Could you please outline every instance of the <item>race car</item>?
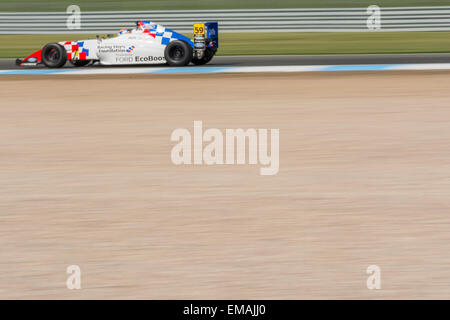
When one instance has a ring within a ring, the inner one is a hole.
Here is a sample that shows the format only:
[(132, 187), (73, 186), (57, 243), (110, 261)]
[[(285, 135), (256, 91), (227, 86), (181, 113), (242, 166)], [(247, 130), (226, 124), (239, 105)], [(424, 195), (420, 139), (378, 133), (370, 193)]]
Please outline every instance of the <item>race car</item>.
[(47, 44), (40, 50), (23, 59), (16, 59), (17, 66), (34, 66), (42, 64), (49, 68), (62, 68), (68, 60), (75, 66), (85, 66), (91, 63), (98, 63), (102, 65), (125, 65), (148, 64), (167, 64), (171, 66), (185, 66), (189, 64), (202, 65), (211, 61), (219, 48), (218, 27), (218, 22), (194, 23), (194, 37), (191, 39), (179, 33), (149, 21), (138, 21), (134, 29), (122, 29), (115, 37), (103, 38), (99, 37), (89, 40), (60, 42)]

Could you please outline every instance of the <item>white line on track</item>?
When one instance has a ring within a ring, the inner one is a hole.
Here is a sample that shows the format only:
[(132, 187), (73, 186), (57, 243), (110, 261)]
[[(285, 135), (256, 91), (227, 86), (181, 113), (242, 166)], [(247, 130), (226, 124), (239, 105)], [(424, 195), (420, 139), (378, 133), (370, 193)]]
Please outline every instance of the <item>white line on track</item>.
[(450, 70), (450, 63), (426, 63), (424, 64), (381, 64), (359, 65), (322, 65), (300, 66), (296, 65), (288, 66), (270, 66), (226, 67), (216, 67), (212, 66), (208, 67), (135, 67), (120, 68), (114, 67), (110, 68), (106, 67), (101, 68), (73, 69), (30, 69), (8, 70), (0, 70), (0, 75), (97, 75), (120, 74), (208, 74), (231, 73), (249, 73), (272, 72), (315, 72), (338, 71), (372, 71), (395, 70)]

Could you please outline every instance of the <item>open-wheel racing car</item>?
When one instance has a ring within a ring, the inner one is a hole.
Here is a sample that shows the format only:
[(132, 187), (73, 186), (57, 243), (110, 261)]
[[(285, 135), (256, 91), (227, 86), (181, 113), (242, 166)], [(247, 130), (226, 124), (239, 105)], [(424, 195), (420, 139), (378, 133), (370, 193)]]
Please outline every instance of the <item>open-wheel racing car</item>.
[(184, 35), (149, 21), (138, 21), (135, 29), (122, 29), (116, 37), (102, 38), (80, 41), (71, 41), (47, 44), (40, 50), (23, 59), (17, 59), (16, 64), (20, 66), (26, 66), (43, 64), (49, 68), (59, 68), (64, 66), (68, 60), (75, 66), (85, 66), (91, 63), (98, 63), (102, 65), (163, 64), (167, 64), (171, 66), (184, 66), (189, 64), (202, 65), (210, 62), (216, 53), (219, 45), (218, 32), (218, 22), (194, 23), (194, 36), (192, 40)]

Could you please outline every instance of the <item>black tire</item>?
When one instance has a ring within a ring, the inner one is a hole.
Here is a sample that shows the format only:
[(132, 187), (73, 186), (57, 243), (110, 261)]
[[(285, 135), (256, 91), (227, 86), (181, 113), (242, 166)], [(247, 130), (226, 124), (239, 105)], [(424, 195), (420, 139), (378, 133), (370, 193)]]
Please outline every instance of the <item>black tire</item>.
[(210, 62), (214, 56), (216, 52), (209, 48), (207, 48), (205, 54), (202, 59), (198, 59), (194, 57), (191, 62), (195, 65), (204, 65)]
[(88, 65), (91, 61), (92, 60), (70, 60), (71, 64), (76, 67), (83, 67)]
[(187, 42), (180, 40), (176, 40), (171, 42), (167, 45), (164, 53), (167, 63), (171, 66), (183, 66), (187, 65), (191, 62), (193, 55), (193, 50), (191, 46)]
[(42, 61), (46, 67), (51, 68), (60, 68), (65, 65), (65, 64), (67, 60), (67, 53), (63, 46), (60, 45), (56, 43), (50, 43), (52, 44), (47, 44), (42, 50), (41, 56), (42, 60)]

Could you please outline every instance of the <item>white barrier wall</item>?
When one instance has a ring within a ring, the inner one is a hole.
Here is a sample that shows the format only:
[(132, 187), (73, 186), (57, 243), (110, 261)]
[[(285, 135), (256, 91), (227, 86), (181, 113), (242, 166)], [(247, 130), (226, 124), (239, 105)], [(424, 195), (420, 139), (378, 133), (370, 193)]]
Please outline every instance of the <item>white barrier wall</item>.
[(47, 12), (33, 13), (0, 13), (0, 34), (45, 34), (68, 33), (106, 33), (115, 32), (123, 27), (134, 27), (136, 20), (150, 20), (183, 32), (191, 32), (193, 22), (214, 20), (219, 21), (221, 32), (352, 32), (395, 31), (450, 31), (450, 7), (399, 7), (379, 8), (375, 5), (368, 8), (322, 9), (276, 9), (242, 10), (212, 10), (166, 11), (84, 12), (78, 13), (72, 9), (62, 13), (51, 13)]

